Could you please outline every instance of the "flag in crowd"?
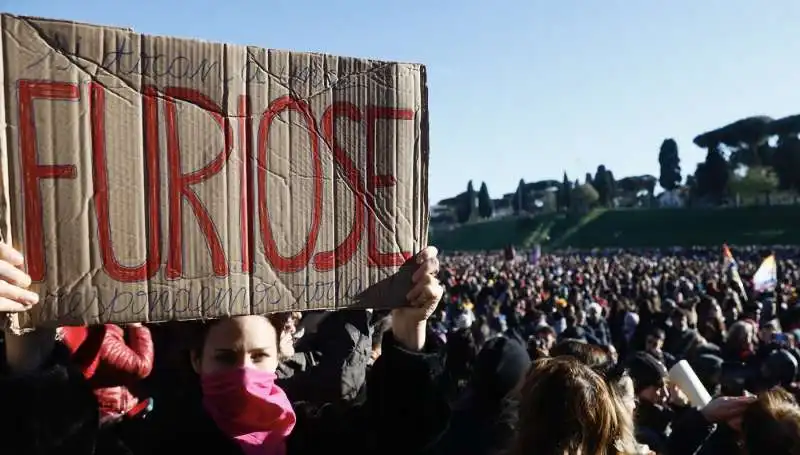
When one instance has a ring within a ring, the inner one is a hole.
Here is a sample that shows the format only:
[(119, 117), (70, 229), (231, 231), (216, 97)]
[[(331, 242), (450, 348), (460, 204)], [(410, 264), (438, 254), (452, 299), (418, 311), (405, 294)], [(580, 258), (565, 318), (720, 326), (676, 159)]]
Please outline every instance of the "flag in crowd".
[(771, 255), (766, 258), (763, 261), (756, 272), (753, 277), (753, 287), (756, 292), (768, 292), (774, 290), (777, 284), (777, 263), (774, 255)]
[(733, 256), (731, 251), (727, 244), (723, 244), (723, 263), (725, 270), (729, 272), (740, 293), (745, 299), (747, 298), (746, 291), (738, 271), (738, 265), (736, 261)]

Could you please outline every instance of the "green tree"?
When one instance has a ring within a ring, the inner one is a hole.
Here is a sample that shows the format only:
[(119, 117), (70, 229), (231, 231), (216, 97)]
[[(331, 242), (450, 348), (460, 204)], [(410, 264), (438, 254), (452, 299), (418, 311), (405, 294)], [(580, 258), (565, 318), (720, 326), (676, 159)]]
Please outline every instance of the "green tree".
[(584, 212), (590, 209), (599, 202), (600, 196), (597, 190), (590, 184), (584, 183), (586, 184), (579, 185), (574, 188), (572, 194), (573, 209)]
[(655, 198), (654, 193), (655, 189), (656, 181), (655, 179), (647, 179), (649, 180), (644, 180), (644, 184), (648, 193), (648, 206), (651, 206)]
[(677, 144), (675, 140), (670, 138), (663, 141), (660, 150), (658, 159), (660, 166), (660, 170), (659, 183), (664, 190), (671, 191), (677, 188), (681, 181), (681, 174), (680, 161)]
[(456, 213), (458, 222), (462, 224), (473, 220), (476, 214), (476, 194), (474, 190), (472, 181), (469, 181), (466, 191), (458, 196), (458, 201)]
[(584, 183), (589, 184), (593, 184), (593, 178), (591, 174), (592, 173), (587, 172), (585, 175)]
[(458, 195), (457, 198), (458, 203), (455, 210), (458, 223), (467, 223), (470, 219), (469, 204), (467, 200), (467, 193), (465, 192)]
[(604, 165), (599, 165), (591, 184), (599, 195), (599, 203), (603, 206), (607, 207), (611, 205), (614, 197), (614, 185), (613, 174), (610, 173)]
[(519, 214), (525, 211), (527, 202), (526, 200), (525, 187), (525, 183), (523, 179), (520, 179), (514, 198), (514, 213)]
[(775, 124), (779, 123), (766, 116), (752, 116), (734, 122), (717, 129), (701, 134), (694, 139), (694, 143), (702, 148), (716, 150), (722, 152), (721, 146), (730, 154), (730, 162), (734, 165), (758, 166), (764, 162), (764, 157), (760, 153), (770, 136), (774, 135), (776, 129), (781, 130), (782, 126)]
[(756, 196), (764, 194), (768, 194), (774, 191), (778, 188), (779, 182), (777, 175), (771, 168), (765, 167), (750, 167), (743, 176), (735, 176), (731, 181), (731, 191), (741, 196)]
[(708, 150), (705, 161), (699, 164), (695, 176), (696, 187), (695, 190), (695, 196), (708, 198), (718, 203), (721, 202), (728, 192), (731, 178), (731, 174), (729, 164), (720, 151), (714, 147)]
[(488, 191), (488, 188), (485, 182), (482, 182), (478, 195), (478, 212), (481, 218), (487, 219), (492, 217), (493, 211), (493, 203)]
[(473, 186), (473, 182), (470, 180), (468, 183), (466, 194), (467, 206), (468, 211), (470, 220), (474, 219), (476, 213), (477, 199), (477, 195), (475, 191)]
[(571, 196), (572, 189), (573, 187), (572, 183), (568, 177), (565, 171), (563, 175), (563, 180), (558, 190), (557, 207), (558, 210), (564, 209), (568, 210), (570, 206)]
[(558, 210), (558, 194), (551, 191), (546, 191), (541, 193), (540, 200), (542, 204), (541, 210), (545, 213), (550, 213), (554, 212)]
[(796, 133), (779, 137), (779, 139), (773, 157), (773, 167), (779, 179), (780, 188), (786, 190), (800, 190), (800, 138), (799, 140)]
[(615, 198), (618, 194), (617, 187), (617, 183), (613, 173), (611, 170), (607, 170), (606, 175), (606, 183), (609, 189), (609, 205), (612, 205)]

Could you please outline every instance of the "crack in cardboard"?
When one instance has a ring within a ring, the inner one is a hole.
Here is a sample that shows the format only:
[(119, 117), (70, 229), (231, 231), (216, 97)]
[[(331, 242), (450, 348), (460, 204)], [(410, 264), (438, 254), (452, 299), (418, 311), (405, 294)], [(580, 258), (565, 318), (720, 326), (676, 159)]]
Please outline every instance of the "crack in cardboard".
[[(88, 62), (122, 79), (126, 76), (136, 75), (145, 78), (171, 77), (177, 79), (198, 80), (202, 83), (208, 83), (210, 78), (215, 78), (223, 84), (229, 84), (238, 78), (230, 76), (225, 77), (219, 61), (203, 58), (198, 62), (184, 55), (169, 56), (165, 54), (155, 53), (151, 55), (141, 50), (137, 53), (133, 47), (128, 47), (131, 41), (124, 37), (114, 50), (104, 52), (102, 62), (97, 62), (80, 54), (80, 45), (81, 37), (77, 37), (74, 51), (67, 50), (66, 41), (60, 34), (56, 33), (51, 37), (29, 18), (19, 18), (33, 29), (48, 46), (49, 52), (30, 64), (26, 69), (30, 69), (42, 64), (50, 54), (57, 53), (76, 65), (82, 61)], [(277, 73), (267, 68), (263, 63), (259, 62), (251, 48), (246, 47), (246, 62), (239, 71), (234, 71), (242, 81), (248, 84), (261, 85), (266, 84), (259, 78), (264, 76), (284, 88), (292, 95), (307, 100), (325, 92), (355, 88), (370, 88), (361, 82), (362, 75), (374, 80), (374, 76), (378, 77), (377, 83), (384, 88), (395, 89), (388, 77), (388, 69), (398, 65), (391, 63), (369, 61), (375, 67), (342, 76), (333, 71), (325, 70), (323, 65), (315, 61), (308, 65), (290, 70), (282, 65)], [(293, 86), (293, 82), (305, 84), (315, 91), (311, 95), (304, 97), (298, 96), (298, 92)], [(160, 60), (167, 61), (166, 69), (158, 70), (157, 64)], [(259, 70), (252, 74), (249, 70), (251, 62)], [(309, 54), (307, 55), (327, 58), (325, 54)], [(121, 66), (126, 59), (133, 60), (126, 66)], [(55, 68), (64, 72), (68, 67)]]

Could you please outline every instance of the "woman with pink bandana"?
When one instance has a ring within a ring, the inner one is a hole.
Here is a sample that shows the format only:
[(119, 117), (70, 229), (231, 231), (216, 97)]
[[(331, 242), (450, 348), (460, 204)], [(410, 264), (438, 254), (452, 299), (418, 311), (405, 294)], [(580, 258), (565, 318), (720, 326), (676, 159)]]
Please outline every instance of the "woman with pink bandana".
[(441, 344), (433, 336), (427, 337), (427, 320), (434, 311), (443, 292), (436, 278), (439, 266), (436, 249), (428, 247), (416, 257), (418, 267), (413, 276), (413, 286), (407, 296), (410, 306), (393, 310), (391, 330), (385, 334), (381, 354), (370, 371), (365, 403), (361, 405), (330, 405), (313, 408), (302, 403), (294, 403), (276, 383), (276, 369), (280, 360), (281, 327), (275, 327), (269, 317), (247, 316), (215, 321), (207, 325), (191, 356), (191, 364), (198, 376), (201, 392), (194, 402), (187, 403), (179, 411), (159, 416), (157, 407), (153, 414), (148, 454), (281, 455), (337, 453), (360, 454), (424, 454), (446, 429), (448, 408), (437, 386), (437, 377), (443, 361), (438, 355)]

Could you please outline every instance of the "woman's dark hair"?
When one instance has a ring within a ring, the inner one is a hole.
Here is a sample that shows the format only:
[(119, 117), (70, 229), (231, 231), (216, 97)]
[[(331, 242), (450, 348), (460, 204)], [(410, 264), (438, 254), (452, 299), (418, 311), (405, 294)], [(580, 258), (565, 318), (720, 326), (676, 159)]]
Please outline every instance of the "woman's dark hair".
[(603, 377), (612, 389), (616, 392), (618, 396), (622, 396), (622, 391), (620, 387), (621, 381), (625, 378), (630, 376), (628, 369), (622, 362), (616, 362), (610, 361), (603, 364), (598, 365), (592, 368), (596, 372)]
[(605, 364), (611, 361), (610, 355), (601, 347), (578, 341), (572, 340), (564, 340), (555, 345), (550, 351), (550, 357), (558, 357), (569, 356), (590, 367), (594, 367)]
[[(197, 323), (195, 330), (196, 330), (192, 337), (191, 349), (199, 355), (202, 354), (207, 336), (211, 328), (223, 321), (227, 320), (229, 318), (224, 318), (220, 319), (212, 320)], [(283, 327), (291, 316), (292, 312), (285, 312), (264, 316), (272, 325), (275, 328), (276, 336), (280, 337), (281, 333)]]
[(545, 336), (551, 336), (556, 337), (557, 335), (554, 329), (548, 325), (544, 325), (539, 327), (535, 330), (535, 335), (540, 337)]
[(222, 320), (219, 319), (215, 320), (198, 322), (194, 322), (193, 329), (191, 336), (192, 341), (190, 344), (190, 349), (195, 352), (200, 356), (202, 356), (206, 339), (212, 327), (219, 323)]

